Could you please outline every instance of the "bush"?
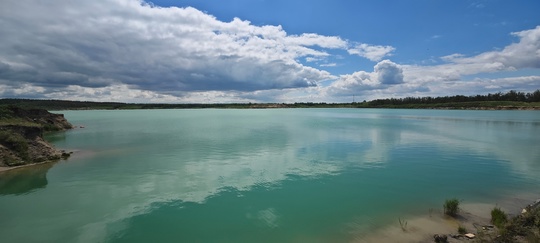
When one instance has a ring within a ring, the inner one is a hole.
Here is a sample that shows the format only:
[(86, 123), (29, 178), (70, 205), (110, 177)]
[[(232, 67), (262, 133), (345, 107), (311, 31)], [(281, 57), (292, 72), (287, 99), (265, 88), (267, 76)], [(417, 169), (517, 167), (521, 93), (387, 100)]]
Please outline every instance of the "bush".
[(0, 143), (9, 148), (14, 150), (18, 155), (20, 157), (23, 159), (28, 159), (28, 144), (24, 137), (21, 135), (17, 133), (9, 131), (0, 130)]
[(444, 204), (444, 214), (451, 216), (456, 216), (459, 209), (459, 200), (454, 198), (455, 199), (447, 199)]
[(463, 235), (464, 234), (468, 233), (467, 232), (467, 229), (460, 225), (458, 228), (458, 233)]
[(491, 210), (491, 223), (495, 225), (496, 227), (500, 229), (504, 227), (504, 226), (507, 222), (508, 221), (507, 216), (504, 211), (497, 207), (495, 207), (495, 208)]

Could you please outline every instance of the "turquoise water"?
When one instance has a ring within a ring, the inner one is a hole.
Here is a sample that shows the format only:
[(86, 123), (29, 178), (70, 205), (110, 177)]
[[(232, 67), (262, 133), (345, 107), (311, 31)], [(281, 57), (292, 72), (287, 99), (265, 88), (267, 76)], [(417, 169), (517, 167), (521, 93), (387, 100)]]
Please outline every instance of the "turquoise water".
[(431, 208), (440, 208), (445, 199), (455, 197), (467, 202), (491, 202), (511, 193), (528, 192), (539, 193), (540, 171), (540, 111), (466, 111), (347, 109), (291, 109), (235, 110), (206, 109), (200, 110), (68, 111), (62, 112), (69, 121), (84, 128), (49, 135), (47, 139), (58, 147), (75, 152), (70, 160), (0, 173), (0, 242), (346, 242), (359, 238), (371, 231), (396, 222), (397, 218), (426, 213)]

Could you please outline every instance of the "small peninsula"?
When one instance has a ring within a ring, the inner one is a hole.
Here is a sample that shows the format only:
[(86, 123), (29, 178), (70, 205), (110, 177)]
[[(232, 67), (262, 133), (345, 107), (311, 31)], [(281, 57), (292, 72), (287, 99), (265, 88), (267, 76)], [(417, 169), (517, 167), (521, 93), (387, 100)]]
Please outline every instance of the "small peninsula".
[(56, 161), (63, 158), (67, 158), (69, 154), (55, 148), (49, 143), (43, 139), (43, 132), (63, 131), (74, 127), (66, 120), (62, 114), (54, 114), (42, 109), (26, 109), (14, 106), (5, 106), (0, 108), (0, 169), (39, 163)]

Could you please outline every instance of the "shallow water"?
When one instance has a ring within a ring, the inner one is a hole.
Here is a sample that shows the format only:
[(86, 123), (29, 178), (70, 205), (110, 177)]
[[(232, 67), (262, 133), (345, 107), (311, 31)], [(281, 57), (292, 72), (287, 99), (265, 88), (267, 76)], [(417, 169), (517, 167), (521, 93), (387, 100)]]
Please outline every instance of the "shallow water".
[(360, 240), (370, 232), (395, 223), (398, 217), (411, 217), (441, 206), (445, 199), (455, 197), (467, 202), (498, 202), (506, 196), (523, 192), (538, 193), (540, 178), (540, 111), (466, 111), (347, 109), (292, 109), (236, 110), (205, 109), (199, 110), (68, 111), (62, 112), (71, 123), (86, 127), (47, 136), (57, 147), (76, 152), (71, 159), (48, 166), (39, 166), (0, 173), (0, 241), (5, 242), (255, 242), (345, 242)]

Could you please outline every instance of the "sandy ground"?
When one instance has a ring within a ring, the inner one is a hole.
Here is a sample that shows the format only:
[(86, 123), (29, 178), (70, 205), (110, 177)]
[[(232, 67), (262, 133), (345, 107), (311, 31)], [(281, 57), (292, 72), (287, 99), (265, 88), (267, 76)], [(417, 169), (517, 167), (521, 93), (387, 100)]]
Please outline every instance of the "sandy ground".
[[(433, 234), (457, 234), (457, 230), (459, 226), (465, 227), (470, 232), (476, 233), (475, 225), (489, 225), (489, 210), (487, 216), (484, 214), (488, 207), (491, 211), (491, 205), (461, 205), (463, 209), (458, 217), (454, 218), (446, 216), (440, 211), (434, 211), (429, 215), (424, 215), (409, 219), (402, 219), (407, 223), (404, 229), (397, 223), (379, 230), (373, 233), (355, 240), (353, 242), (363, 243), (374, 242), (388, 243), (409, 242), (433, 242)], [(460, 242), (450, 237), (448, 237), (449, 242)], [(473, 208), (478, 211), (474, 213), (470, 213), (469, 208)]]
[[(59, 160), (48, 161), (37, 163), (28, 164), (24, 165), (8, 167), (0, 167), (0, 173), (2, 172), (24, 168), (39, 165), (50, 163), (56, 163), (61, 161), (65, 161), (63, 159), (59, 159)], [(69, 151), (72, 152), (72, 153), (68, 159), (75, 159), (87, 157), (92, 156), (94, 153), (90, 151), (76, 150), (74, 151)]]
[(18, 166), (6, 167), (0, 167), (0, 173), (3, 172), (11, 170), (13, 170), (27, 167), (39, 165), (50, 163), (55, 163), (58, 161), (46, 161), (44, 162), (37, 163), (22, 165)]
[(429, 242), (434, 242), (433, 235), (436, 234), (448, 236), (448, 242), (465, 242), (470, 240), (464, 237), (456, 238), (449, 237), (449, 235), (458, 235), (458, 227), (463, 227), (470, 233), (477, 235), (479, 231), (486, 238), (497, 236), (496, 228), (488, 228), (484, 229), (483, 226), (491, 225), (490, 220), (491, 217), (490, 212), (495, 206), (499, 207), (512, 216), (519, 213), (523, 207), (533, 202), (540, 195), (531, 193), (527, 194), (514, 195), (503, 199), (499, 202), (495, 203), (466, 203), (460, 205), (460, 212), (456, 218), (449, 217), (443, 214), (442, 210), (432, 212), (428, 214), (408, 219), (401, 220), (408, 223), (403, 230), (397, 219), (395, 225), (385, 227), (370, 234), (357, 237), (353, 242), (360, 243), (376, 242), (387, 243)]

